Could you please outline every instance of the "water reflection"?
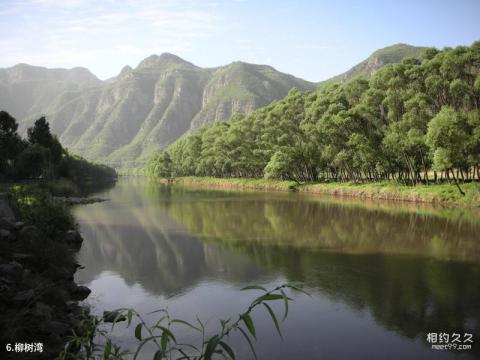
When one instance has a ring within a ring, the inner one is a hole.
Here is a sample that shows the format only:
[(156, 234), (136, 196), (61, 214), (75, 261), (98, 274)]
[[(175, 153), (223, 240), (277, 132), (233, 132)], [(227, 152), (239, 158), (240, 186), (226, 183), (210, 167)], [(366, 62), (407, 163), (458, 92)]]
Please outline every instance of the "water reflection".
[[(120, 274), (128, 285), (139, 283), (151, 293), (168, 297), (175, 296), (193, 286), (200, 281), (211, 278), (216, 278), (219, 273), (226, 282), (241, 283), (261, 278), (262, 272), (247, 256), (226, 250), (216, 245), (206, 245), (196, 237), (192, 235), (182, 226), (172, 221), (161, 209), (154, 207), (138, 207), (132, 206), (119, 208), (115, 202), (97, 204), (89, 208), (77, 208), (76, 217), (81, 224), (82, 233), (86, 241), (82, 247), (81, 260), (85, 267), (80, 275), (83, 282), (90, 282), (103, 271), (112, 271)], [(94, 238), (98, 241), (87, 241)]]
[[(352, 318), (352, 313), (367, 311), (382, 329), (422, 343), (426, 332), (469, 332), (478, 335), (480, 322), (480, 242), (478, 238), (480, 221), (476, 210), (456, 210), (399, 204), (365, 203), (288, 194), (230, 193), (160, 186), (143, 181), (122, 181), (108, 193), (112, 201), (76, 208), (76, 215), (85, 238), (80, 260), (87, 268), (79, 274), (81, 282), (91, 283), (107, 271), (120, 275), (133, 292), (133, 285), (139, 284), (149, 295), (180, 298), (186, 298), (199, 289), (202, 282), (214, 281), (238, 288), (245, 283), (267, 283), (281, 277), (310, 289), (318, 306), (324, 302), (346, 304), (345, 316)], [(301, 313), (296, 332), (311, 328), (307, 313)], [(418, 346), (408, 351), (411, 358), (419, 357)], [(310, 335), (299, 338), (299, 347), (311, 346), (303, 343)], [(479, 345), (469, 354), (479, 357)], [(429, 352), (421, 355), (434, 358), (437, 354)], [(206, 287), (214, 293), (219, 287)], [(352, 340), (344, 339), (346, 348)], [(337, 351), (331, 358), (340, 358)], [(305, 356), (316, 357), (306, 351)]]

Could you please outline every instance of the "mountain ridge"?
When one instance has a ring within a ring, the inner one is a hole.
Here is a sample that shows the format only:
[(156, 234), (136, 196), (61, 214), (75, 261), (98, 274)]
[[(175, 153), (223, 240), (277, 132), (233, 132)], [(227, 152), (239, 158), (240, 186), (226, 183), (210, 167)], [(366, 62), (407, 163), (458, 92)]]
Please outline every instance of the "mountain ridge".
[[(325, 82), (313, 83), (279, 71), (271, 66), (237, 61), (222, 66), (203, 68), (170, 53), (148, 55), (134, 68), (127, 65), (114, 77), (101, 81), (86, 68), (52, 69), (25, 64), (18, 64), (9, 68), (0, 69), (0, 108), (7, 110), (19, 120), (21, 133), (37, 118), (45, 115), (50, 123), (52, 130), (66, 147), (92, 160), (99, 160), (118, 166), (132, 166), (147, 159), (152, 153), (165, 147), (187, 133), (216, 122), (227, 121), (233, 113), (248, 113), (286, 96), (293, 87), (303, 91), (312, 91)], [(343, 74), (362, 75), (362, 64), (376, 54), (384, 57), (368, 71), (375, 71), (386, 63), (405, 57), (397, 54), (398, 45), (377, 50), (366, 60)], [(389, 48), (393, 48), (391, 60), (383, 60)], [(342, 81), (342, 74), (327, 81)], [(406, 47), (416, 48), (403, 44), (400, 50)]]
[(367, 78), (371, 77), (377, 70), (386, 65), (393, 63), (397, 63), (407, 57), (414, 57), (418, 58), (426, 47), (416, 46), (403, 43), (397, 43), (392, 45), (384, 47), (373, 52), (368, 58), (357, 64), (345, 72), (323, 81), (318, 84), (322, 85), (337, 82), (347, 82), (355, 77), (360, 76)]

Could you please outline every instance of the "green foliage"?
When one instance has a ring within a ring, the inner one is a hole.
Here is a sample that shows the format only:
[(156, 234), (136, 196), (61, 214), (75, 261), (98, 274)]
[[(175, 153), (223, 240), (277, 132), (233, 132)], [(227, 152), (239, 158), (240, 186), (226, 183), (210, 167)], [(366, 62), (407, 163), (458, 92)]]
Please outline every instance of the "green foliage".
[(169, 153), (165, 152), (159, 154), (155, 157), (150, 160), (147, 164), (147, 169), (148, 173), (152, 174), (152, 175), (164, 178), (170, 178), (172, 175), (172, 168), (171, 164), (172, 162)]
[(97, 180), (102, 179), (114, 179), (117, 175), (114, 169), (105, 165), (90, 162), (83, 158), (77, 155), (65, 154), (58, 165), (57, 172), (58, 176), (67, 178), (77, 182), (89, 179), (93, 179)]
[(56, 137), (51, 134), (49, 125), (44, 116), (35, 121), (34, 126), (27, 130), (28, 140), (30, 144), (38, 144), (49, 150), (52, 162), (56, 164), (61, 160), (62, 154), (64, 150)]
[(17, 133), (18, 124), (14, 118), (4, 111), (0, 111), (0, 176), (17, 179), (56, 179), (60, 177), (67, 178), (77, 182), (86, 179), (93, 179), (116, 178), (116, 173), (114, 169), (104, 165), (91, 163), (78, 156), (68, 154), (55, 136), (51, 134), (49, 125), (44, 116), (37, 120), (34, 125), (27, 130), (28, 142), (21, 139)]
[[(256, 338), (256, 329), (253, 314), (254, 309), (263, 306), (271, 318), (277, 332), (282, 337), (278, 316), (269, 304), (273, 301), (282, 301), (284, 305), (284, 321), (288, 314), (288, 303), (293, 300), (286, 295), (285, 288), (309, 295), (305, 291), (291, 284), (284, 284), (269, 291), (261, 286), (247, 286), (240, 290), (244, 291), (255, 290), (263, 293), (253, 300), (246, 311), (238, 315), (237, 319), (220, 320), (220, 329), (209, 335), (205, 324), (197, 316), (195, 324), (181, 319), (171, 318), (170, 314), (165, 308), (153, 312), (161, 315), (154, 325), (148, 324), (138, 312), (132, 309), (119, 309), (112, 312), (106, 312), (103, 317), (86, 316), (80, 323), (80, 331), (74, 333), (57, 360), (78, 359), (86, 360), (102, 358), (107, 359), (122, 359), (126, 357), (136, 359), (142, 357), (142, 351), (147, 344), (153, 345), (157, 349), (153, 356), (153, 360), (162, 359), (185, 359), (210, 360), (220, 356), (226, 359), (236, 359), (235, 351), (228, 343), (229, 337), (235, 332), (243, 336), (256, 359), (255, 349), (251, 337)], [(133, 322), (137, 323), (132, 334), (137, 341), (136, 350), (131, 352), (122, 349), (113, 343), (105, 326), (105, 322), (112, 322), (111, 332), (119, 322), (127, 319), (126, 328), (130, 327)], [(198, 344), (181, 343), (174, 334), (177, 326), (187, 327), (198, 334)], [(117, 314), (111, 321), (111, 314)], [(97, 343), (100, 339), (101, 343)]]
[(27, 223), (37, 226), (41, 230), (48, 236), (54, 239), (60, 233), (75, 228), (75, 223), (73, 217), (65, 205), (54, 200), (49, 190), (41, 185), (15, 185), (9, 189), (13, 194), (15, 199), (15, 203), (21, 214), (21, 218)]
[(3, 174), (6, 176), (12, 176), (13, 168), (13, 162), (20, 152), (21, 153), (25, 145), (17, 133), (18, 125), (15, 119), (8, 113), (4, 111), (0, 111), (0, 175)]
[[(231, 178), (261, 178), (287, 180), (303, 183), (324, 181), (363, 182), (393, 180), (410, 185), (447, 181), (470, 181), (480, 179), (480, 93), (478, 89), (480, 50), (475, 44), (469, 47), (442, 50), (426, 49), (420, 59), (402, 56), (403, 62), (385, 66), (369, 79), (355, 78), (347, 83), (326, 85), (312, 93), (303, 93), (294, 89), (284, 98), (245, 116), (236, 115), (227, 123), (220, 123), (200, 130), (178, 141), (151, 159), (145, 171), (152, 176), (168, 177), (201, 176)], [(410, 49), (400, 45), (381, 56), (388, 58), (390, 51), (395, 54), (403, 48), (407, 54)]]
[(34, 145), (29, 146), (18, 155), (15, 161), (15, 172), (16, 178), (21, 179), (35, 179), (48, 174), (49, 167), (50, 163), (50, 154), (49, 150), (41, 145), (37, 144), (32, 144)]

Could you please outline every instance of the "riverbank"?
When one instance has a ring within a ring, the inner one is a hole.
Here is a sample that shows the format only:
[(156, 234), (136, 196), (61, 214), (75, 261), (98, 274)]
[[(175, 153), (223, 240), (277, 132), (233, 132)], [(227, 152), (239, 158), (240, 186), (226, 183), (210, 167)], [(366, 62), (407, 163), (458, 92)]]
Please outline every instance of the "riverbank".
[(0, 326), (0, 339), (2, 359), (15, 359), (22, 355), (13, 351), (7, 352), (6, 344), (11, 344), (11, 349), (15, 350), (16, 343), (29, 347), (33, 353), (29, 357), (37, 359), (54, 359), (61, 352), (73, 329), (79, 332), (85, 309), (78, 303), (89, 295), (90, 290), (83, 286), (78, 286), (74, 281), (74, 274), (80, 265), (76, 261), (75, 256), (81, 245), (83, 240), (67, 207), (54, 199), (48, 191), (32, 186), (16, 186), (0, 194), (0, 311), (3, 317)]
[[(182, 177), (173, 179), (170, 183), (191, 186), (246, 190), (269, 191), (296, 191), (304, 193), (321, 194), (383, 200), (389, 200), (469, 206), (480, 206), (480, 183), (469, 183), (461, 185), (465, 196), (460, 193), (454, 184), (445, 184), (406, 186), (391, 182), (358, 184), (352, 183), (330, 183), (298, 184), (293, 181), (286, 181), (259, 179), (223, 178), (200, 177)], [(167, 183), (166, 179), (161, 182)]]

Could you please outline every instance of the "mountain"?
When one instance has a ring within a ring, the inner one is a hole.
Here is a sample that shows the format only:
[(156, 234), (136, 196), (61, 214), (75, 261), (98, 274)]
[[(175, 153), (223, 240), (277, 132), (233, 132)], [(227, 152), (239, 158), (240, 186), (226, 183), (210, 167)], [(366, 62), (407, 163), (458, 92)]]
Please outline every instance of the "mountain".
[[(21, 133), (39, 117), (45, 115), (50, 123), (53, 132), (58, 135), (62, 144), (71, 151), (93, 160), (100, 160), (116, 166), (137, 166), (146, 160), (154, 151), (164, 148), (185, 134), (206, 125), (227, 120), (234, 113), (248, 113), (285, 96), (294, 87), (304, 91), (313, 90), (319, 85), (280, 72), (269, 66), (237, 62), (224, 66), (212, 68), (201, 68), (170, 53), (148, 56), (135, 68), (126, 65), (117, 76), (101, 81), (85, 68), (61, 69), (51, 69), (23, 64), (0, 70), (0, 108), (9, 112), (19, 120)], [(398, 44), (375, 51), (370, 57), (346, 72), (319, 84), (347, 81), (356, 76), (368, 77), (385, 64), (398, 62), (409, 56), (418, 57), (423, 48), (402, 44)]]
[(129, 166), (147, 159), (152, 152), (165, 147), (186, 133), (213, 122), (226, 121), (234, 112), (247, 113), (283, 97), (294, 87), (304, 91), (314, 89), (317, 85), (280, 72), (269, 66), (238, 62), (215, 68), (200, 68), (172, 54), (165, 53), (161, 55), (153, 55), (145, 59), (135, 68), (127, 66), (115, 77), (102, 82), (84, 68), (64, 69), (46, 69), (23, 64), (0, 70), (0, 108), (8, 111), (19, 120), (22, 132), (39, 116), (45, 115), (50, 123), (53, 132), (58, 135), (65, 147), (90, 159), (103, 161), (119, 166)]
[(71, 69), (51, 69), (23, 64), (18, 64), (10, 68), (4, 69), (0, 69), (0, 108), (7, 110), (19, 118), (22, 119), (34, 113), (41, 113), (45, 108), (51, 104), (60, 93), (66, 93), (74, 91), (82, 91), (99, 85), (103, 83), (88, 70), (80, 67)]
[(365, 60), (343, 73), (325, 81), (320, 83), (320, 85), (337, 82), (346, 82), (357, 76), (368, 78), (372, 75), (379, 69), (385, 65), (393, 63), (399, 63), (405, 58), (410, 57), (414, 57), (418, 58), (425, 47), (418, 47), (400, 43), (383, 48), (376, 51)]

